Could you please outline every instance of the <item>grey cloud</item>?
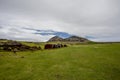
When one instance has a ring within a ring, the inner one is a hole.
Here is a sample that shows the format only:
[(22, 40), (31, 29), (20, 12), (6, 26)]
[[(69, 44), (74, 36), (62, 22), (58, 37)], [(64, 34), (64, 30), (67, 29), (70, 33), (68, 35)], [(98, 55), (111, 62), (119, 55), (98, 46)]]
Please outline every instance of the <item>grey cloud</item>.
[[(0, 25), (8, 25), (6, 26), (16, 27), (8, 30), (10, 31), (14, 30), (14, 32), (22, 32), (21, 29), (19, 31), (15, 30), (15, 28), (20, 27), (28, 27), (43, 29), (51, 29), (61, 31), (63, 31), (78, 35), (78, 36), (82, 36), (91, 35), (101, 40), (104, 38), (103, 40), (112, 40), (116, 39), (119, 40), (120, 40), (119, 38), (116, 38), (114, 37), (120, 37), (119, 35), (120, 33), (119, 31), (120, 27), (120, 5), (119, 7), (120, 1), (118, 0), (0, 0), (0, 17), (1, 17), (0, 21)], [(111, 36), (106, 36), (106, 35), (110, 35)], [(96, 37), (99, 36), (100, 36), (100, 38)], [(115, 39), (109, 39), (111, 38), (113, 38)], [(104, 36), (106, 37), (105, 39)], [(0, 28), (1, 30), (1, 26)]]

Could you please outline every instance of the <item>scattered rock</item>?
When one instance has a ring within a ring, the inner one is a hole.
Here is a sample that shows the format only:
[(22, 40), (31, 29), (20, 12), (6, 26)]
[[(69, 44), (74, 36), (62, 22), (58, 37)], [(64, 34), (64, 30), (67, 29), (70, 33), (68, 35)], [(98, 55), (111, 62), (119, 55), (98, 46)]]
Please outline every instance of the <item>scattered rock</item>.
[(22, 58), (24, 58), (24, 56), (19, 57)]

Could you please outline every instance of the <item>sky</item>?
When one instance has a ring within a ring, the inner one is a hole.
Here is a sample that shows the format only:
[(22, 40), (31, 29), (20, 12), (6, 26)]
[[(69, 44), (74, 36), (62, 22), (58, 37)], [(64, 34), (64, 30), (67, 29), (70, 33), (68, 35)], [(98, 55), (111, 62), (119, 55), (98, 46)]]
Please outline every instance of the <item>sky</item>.
[[(50, 38), (54, 36), (55, 35), (48, 35), (44, 36), (39, 34), (34, 34), (35, 31), (33, 30), (32, 29), (46, 30), (50, 30), (66, 32), (72, 34), (83, 37), (87, 36), (91, 39), (89, 40), (98, 41), (120, 41), (120, 15), (120, 0), (0, 0), (0, 38), (12, 39), (13, 40), (33, 41), (46, 41)], [(27, 30), (26, 28), (30, 28), (31, 30)]]

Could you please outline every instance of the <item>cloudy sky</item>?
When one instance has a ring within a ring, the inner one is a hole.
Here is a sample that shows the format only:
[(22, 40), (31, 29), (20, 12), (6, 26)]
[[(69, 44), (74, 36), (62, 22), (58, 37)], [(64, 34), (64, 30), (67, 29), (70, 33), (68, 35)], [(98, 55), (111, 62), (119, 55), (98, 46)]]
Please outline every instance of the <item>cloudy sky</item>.
[[(83, 37), (88, 36), (94, 41), (120, 41), (120, 15), (120, 0), (0, 0), (0, 38), (4, 38), (16, 40), (38, 41), (45, 41), (54, 36), (55, 35), (51, 35), (45, 36), (37, 34), (32, 34), (35, 32), (31, 29), (47, 30), (52, 30), (66, 32), (72, 34), (78, 35)], [(30, 28), (31, 30), (27, 30), (26, 28)]]

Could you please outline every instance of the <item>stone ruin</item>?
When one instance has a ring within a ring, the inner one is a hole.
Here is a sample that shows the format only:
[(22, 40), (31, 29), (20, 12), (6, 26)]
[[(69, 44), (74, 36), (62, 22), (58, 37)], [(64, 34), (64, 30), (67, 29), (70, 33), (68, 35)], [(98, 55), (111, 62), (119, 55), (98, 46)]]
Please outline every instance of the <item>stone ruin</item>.
[(1, 50), (10, 51), (15, 51), (13, 50), (19, 51), (32, 50), (41, 50), (41, 47), (33, 46), (32, 47), (21, 43), (16, 41), (9, 41), (7, 42), (0, 42), (0, 48)]

